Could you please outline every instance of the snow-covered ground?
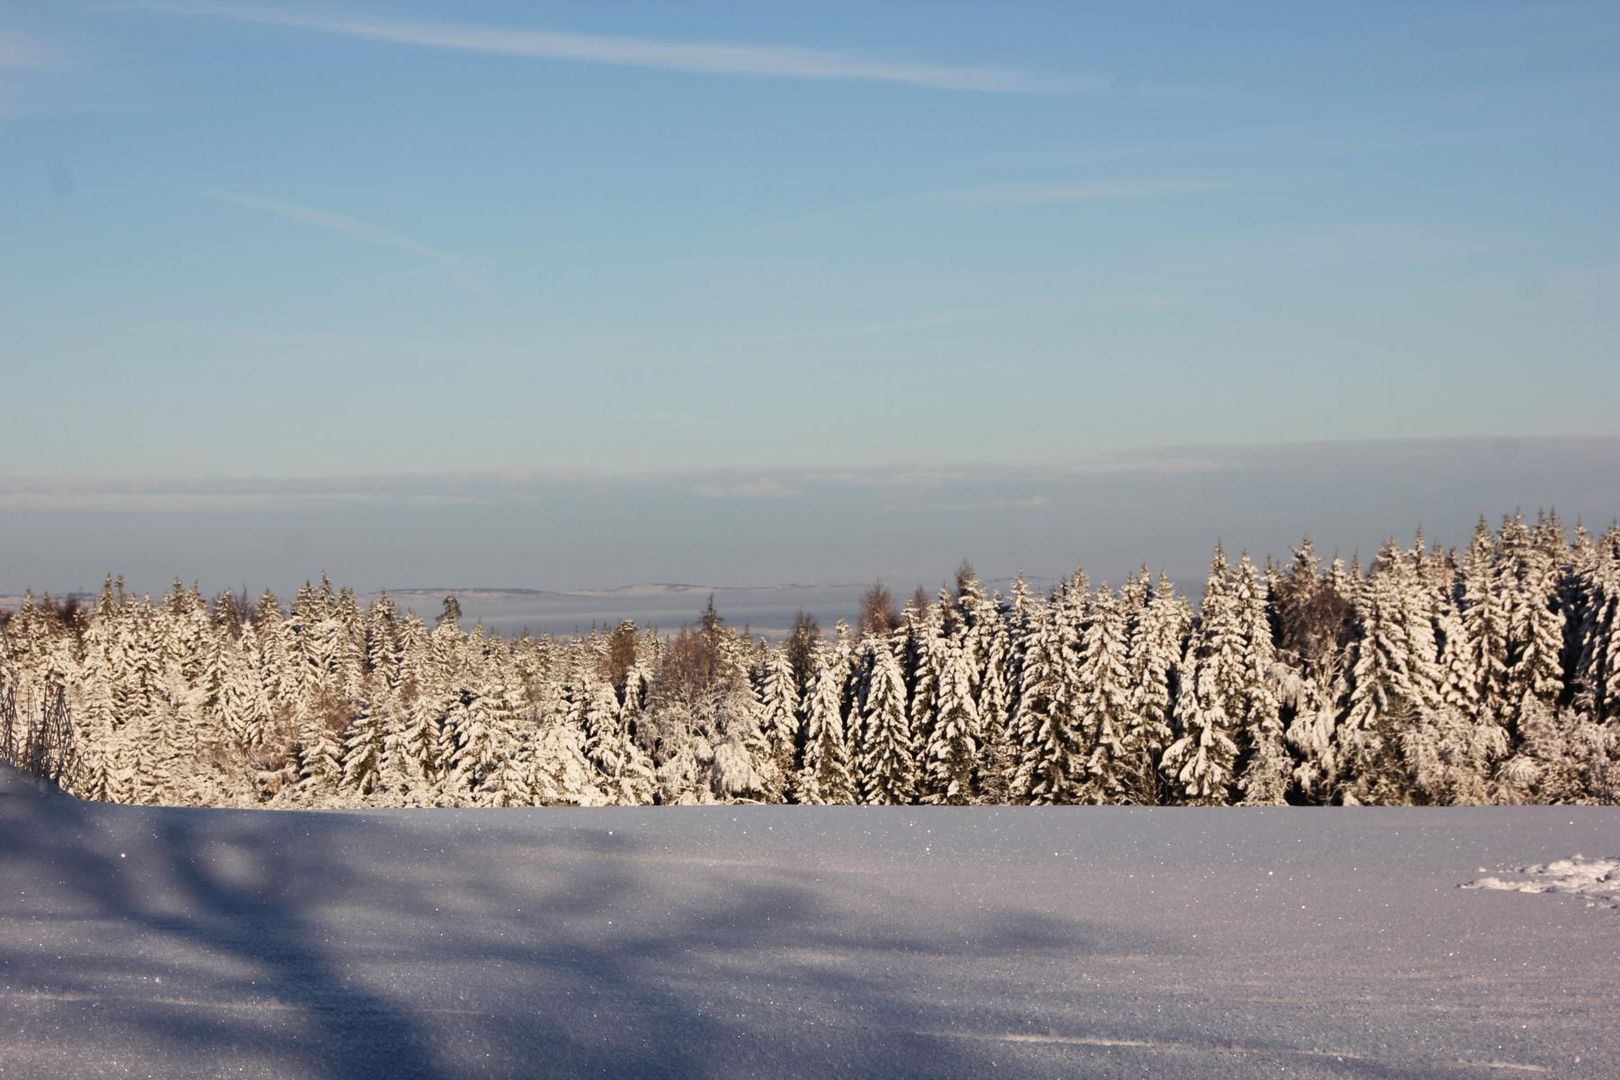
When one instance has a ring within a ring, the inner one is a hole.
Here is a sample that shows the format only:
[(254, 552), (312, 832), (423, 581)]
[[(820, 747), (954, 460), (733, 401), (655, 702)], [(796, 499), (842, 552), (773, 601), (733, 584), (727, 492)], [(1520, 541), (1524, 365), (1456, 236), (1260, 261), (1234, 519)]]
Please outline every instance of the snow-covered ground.
[(1590, 863), (1620, 850), (1620, 814), (1611, 809), (1307, 810), (644, 808), (295, 813), (114, 807), (45, 796), (11, 773), (0, 777), (0, 1077), (620, 1075), (651, 1076), (1614, 1077), (1620, 1067), (1620, 914), (1575, 895), (1461, 889), (1485, 871), (1504, 877), (1586, 852)]
[[(697, 622), (711, 594), (722, 617), (730, 624), (777, 637), (791, 625), (798, 610), (810, 612), (829, 630), (840, 616), (854, 621), (860, 609), (860, 597), (871, 583), (814, 586), (792, 585), (741, 587), (670, 584), (567, 591), (478, 588), (391, 589), (389, 594), (402, 609), (410, 609), (432, 625), (448, 592), (457, 596), (466, 627), (480, 621), (487, 629), (511, 636), (524, 631), (565, 635), (599, 626), (610, 628), (625, 619), (667, 631)], [(359, 597), (365, 605), (380, 594), (368, 593)]]

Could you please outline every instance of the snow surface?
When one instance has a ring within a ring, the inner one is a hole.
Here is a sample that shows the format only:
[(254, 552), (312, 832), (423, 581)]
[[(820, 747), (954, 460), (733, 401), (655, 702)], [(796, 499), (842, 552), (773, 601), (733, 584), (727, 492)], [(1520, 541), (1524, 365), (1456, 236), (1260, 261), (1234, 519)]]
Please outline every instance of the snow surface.
[(124, 807), (79, 802), (0, 774), (0, 1077), (146, 1076), (407, 1077), (577, 1075), (694, 1076), (1614, 1077), (1620, 1057), (1620, 920), (1578, 898), (1462, 890), (1478, 866), (1545, 865), (1572, 851), (1608, 850), (1620, 833), (1620, 812), (1595, 807), (1396, 810), (892, 809), (766, 807), (286, 812)]
[(1571, 858), (1517, 867), (1516, 872), (1523, 876), (1516, 880), (1487, 876), (1466, 884), (1465, 888), (1538, 894), (1551, 893), (1573, 894), (1587, 898), (1589, 904), (1620, 909), (1620, 859), (1589, 859), (1578, 853)]
[[(389, 595), (402, 610), (411, 609), (431, 626), (447, 593), (454, 593), (461, 607), (465, 627), (480, 621), (487, 629), (512, 636), (526, 629), (536, 633), (567, 634), (597, 625), (611, 627), (626, 619), (668, 631), (697, 621), (711, 593), (726, 623), (739, 627), (747, 625), (763, 636), (778, 637), (790, 627), (801, 609), (815, 615), (828, 630), (839, 616), (854, 619), (860, 610), (860, 598), (871, 582), (815, 586), (793, 585), (760, 586), (644, 585), (565, 591), (482, 588), (409, 588), (389, 590)], [(358, 599), (363, 607), (377, 598), (380, 593), (363, 593)]]

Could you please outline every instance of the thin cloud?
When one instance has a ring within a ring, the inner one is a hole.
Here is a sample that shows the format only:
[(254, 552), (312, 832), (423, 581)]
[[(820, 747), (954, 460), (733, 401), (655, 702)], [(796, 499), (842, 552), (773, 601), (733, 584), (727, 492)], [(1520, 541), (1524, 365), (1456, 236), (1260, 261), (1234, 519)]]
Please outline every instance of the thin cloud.
[(694, 493), (700, 497), (712, 499), (775, 499), (795, 496), (797, 492), (783, 484), (769, 477), (761, 477), (757, 479), (728, 484), (716, 483), (706, 483), (697, 487)]
[(58, 62), (60, 58), (58, 51), (38, 40), (10, 31), (0, 30), (0, 69), (15, 68), (44, 67)]
[(1188, 268), (1203, 270), (1215, 265), (1227, 269), (1311, 269), (1325, 267), (1363, 267), (1383, 265), (1411, 265), (1469, 259), (1503, 250), (1500, 241), (1451, 228), (1417, 223), (1347, 222), (1306, 227), (1245, 238), (1226, 250), (1212, 250), (1188, 260)]
[(395, 44), (491, 54), (727, 76), (812, 80), (884, 82), (934, 89), (989, 93), (1038, 94), (1112, 90), (1117, 85), (1113, 79), (1058, 77), (994, 67), (936, 65), (863, 57), (852, 53), (792, 47), (721, 42), (679, 41), (546, 30), (524, 30), (473, 24), (396, 19), (391, 17), (292, 11), (247, 4), (190, 2), (186, 0), (138, 0), (127, 7), (160, 13), (221, 18), (239, 22), (298, 29)]
[(443, 505), (512, 507), (522, 503), (550, 506), (563, 493), (621, 505), (628, 496), (693, 494), (703, 498), (735, 500), (885, 498), (898, 509), (959, 512), (985, 510), (1058, 513), (1075, 506), (1092, 505), (1098, 492), (1152, 489), (1162, 482), (1178, 493), (1250, 483), (1249, 477), (1312, 478), (1352, 460), (1372, 475), (1404, 475), (1416, 461), (1432, 476), (1533, 477), (1520, 486), (1535, 492), (1547, 477), (1580, 480), (1581, 498), (1560, 500), (1608, 515), (1620, 492), (1608, 479), (1620, 457), (1620, 438), (1504, 438), (1454, 437), (1153, 447), (1064, 463), (891, 463), (843, 468), (808, 465), (773, 467), (767, 474), (725, 469), (614, 470), (515, 466), (483, 471), (338, 476), (54, 477), (0, 476), (0, 516), (28, 511), (221, 511), (307, 507)]
[(401, 250), (444, 266), (460, 286), (471, 291), (479, 291), (478, 283), (467, 271), (461, 259), (456, 255), (383, 226), (363, 219), (286, 200), (257, 194), (210, 188), (186, 188), (196, 194), (214, 201), (270, 214), (366, 244)]
[(1412, 122), (1394, 130), (1381, 116), (1379, 125), (1364, 129), (1320, 122), (1277, 124), (1200, 133), (1179, 138), (1037, 150), (995, 158), (986, 163), (995, 168), (1014, 169), (1056, 165), (1104, 165), (1120, 161), (1195, 158), (1262, 160), (1298, 160), (1366, 157), (1509, 138), (1524, 134), (1523, 130), (1502, 126), (1463, 129)]
[(1029, 496), (1012, 498), (1003, 498), (972, 502), (937, 503), (923, 506), (922, 510), (938, 513), (1033, 512), (1040, 512), (1048, 510), (1054, 506), (1054, 502), (1049, 496), (1037, 493)]
[(1235, 185), (1228, 181), (1193, 180), (1189, 181), (1141, 181), (1091, 184), (1051, 183), (1004, 183), (926, 193), (915, 197), (917, 201), (933, 203), (989, 205), (1023, 205), (1112, 200), (1134, 200), (1231, 190)]
[(1137, 180), (1098, 182), (1014, 182), (922, 191), (836, 207), (762, 225), (753, 231), (760, 237), (798, 236), (813, 233), (817, 227), (896, 213), (961, 206), (1035, 206), (1106, 201), (1127, 201), (1188, 196), (1234, 190), (1241, 186), (1230, 180), (1193, 179), (1189, 180)]

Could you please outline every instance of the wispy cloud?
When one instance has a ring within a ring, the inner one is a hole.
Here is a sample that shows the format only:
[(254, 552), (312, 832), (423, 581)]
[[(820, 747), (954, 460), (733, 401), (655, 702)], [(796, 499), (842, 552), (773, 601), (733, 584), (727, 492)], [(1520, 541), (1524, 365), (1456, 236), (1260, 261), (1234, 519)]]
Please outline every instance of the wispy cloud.
[(770, 477), (760, 477), (756, 479), (731, 483), (710, 482), (698, 486), (694, 493), (700, 497), (712, 499), (775, 499), (795, 496), (798, 492)]
[(1048, 495), (1036, 493), (1028, 496), (1009, 498), (1000, 498), (971, 502), (956, 502), (927, 504), (917, 508), (928, 512), (943, 513), (1040, 512), (1052, 509), (1054, 502)]
[(212, 17), (404, 45), (520, 57), (742, 77), (895, 83), (925, 88), (973, 92), (1035, 94), (1113, 90), (1115, 79), (1051, 76), (998, 67), (939, 65), (868, 57), (840, 51), (726, 42), (684, 41), (545, 30), (516, 29), (475, 24), (400, 19), (392, 17), (292, 10), (240, 3), (204, 3), (191, 0), (134, 0), (128, 7), (169, 14)]
[(0, 69), (48, 66), (58, 61), (60, 56), (57, 50), (37, 39), (0, 28)]
[(1002, 183), (924, 193), (914, 197), (914, 201), (927, 203), (992, 205), (1001, 204), (1043, 204), (1113, 200), (1137, 200), (1229, 190), (1236, 186), (1232, 181), (1194, 180), (1178, 181), (1150, 180), (1099, 183)]
[(1202, 252), (1188, 261), (1189, 267), (1205, 271), (1213, 266), (1250, 269), (1282, 269), (1423, 264), (1473, 258), (1502, 250), (1501, 242), (1452, 228), (1419, 223), (1343, 222), (1251, 235), (1228, 249)]
[(919, 191), (822, 210), (762, 225), (755, 230), (756, 236), (795, 236), (813, 232), (820, 226), (896, 213), (969, 206), (1041, 206), (1095, 202), (1145, 200), (1189, 196), (1235, 190), (1243, 186), (1233, 180), (1197, 179), (1177, 180), (1147, 179), (1091, 182), (1012, 182)]
[(451, 275), (458, 285), (470, 291), (480, 291), (481, 287), (459, 256), (386, 227), (363, 219), (283, 199), (258, 194), (212, 188), (188, 187), (188, 191), (211, 200), (273, 215), (366, 244), (397, 249), (442, 265)]
[[(1595, 496), (1565, 501), (1610, 515), (1620, 492), (1610, 480), (1620, 456), (1620, 438), (1491, 438), (1461, 437), (1177, 446), (1149, 448), (1062, 463), (895, 463), (844, 468), (812, 465), (772, 467), (767, 473), (730, 469), (620, 470), (513, 466), (496, 470), (347, 476), (29, 477), (0, 475), (0, 516), (26, 511), (75, 510), (150, 512), (344, 506), (451, 505), (512, 508), (523, 503), (552, 508), (559, 494), (621, 506), (627, 498), (795, 499), (882, 499), (902, 508), (939, 511), (995, 510), (1056, 513), (1097, 504), (1097, 493), (1162, 489), (1182, 498), (1194, 491), (1235, 489), (1259, 477), (1314, 482), (1325, 472), (1352, 461), (1369, 475), (1430, 475), (1425, 492), (1438, 490), (1432, 476), (1464, 474), (1484, 480), (1532, 473), (1542, 481), (1563, 476)], [(1525, 482), (1523, 489), (1543, 498), (1558, 494)]]
[(1461, 128), (1409, 120), (1404, 127), (1395, 127), (1381, 114), (1376, 125), (1364, 121), (1359, 128), (1340, 123), (1314, 121), (1201, 132), (1178, 138), (1047, 148), (997, 157), (987, 163), (996, 168), (1019, 169), (1063, 163), (1073, 165), (1099, 165), (1132, 160), (1182, 160), (1263, 161), (1354, 158), (1452, 146), (1508, 138), (1523, 134), (1521, 130), (1503, 126)]

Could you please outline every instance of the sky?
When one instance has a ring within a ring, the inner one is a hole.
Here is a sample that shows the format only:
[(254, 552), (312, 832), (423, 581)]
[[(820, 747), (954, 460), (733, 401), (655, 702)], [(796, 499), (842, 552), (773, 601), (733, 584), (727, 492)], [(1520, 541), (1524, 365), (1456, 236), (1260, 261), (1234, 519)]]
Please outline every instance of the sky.
[[(1122, 474), (1121, 461), (1197, 461), (1260, 544), (1340, 513), (1347, 500), (1328, 480), (1270, 499), (1249, 448), (1326, 465), (1333, 447), (1363, 479), (1344, 543), (1421, 525), (1405, 448), (1446, 446), (1429, 517), (1453, 524), (1539, 502), (1604, 522), (1620, 512), (1612, 481), (1620, 338), (1620, 7), (1610, 4), (615, 3), (0, 2), (0, 533), (0, 589), (93, 586), (109, 568), (271, 583), (343, 565), (370, 585), (458, 581), (534, 586), (726, 577), (754, 582), (937, 574), (944, 551), (1062, 573), (1080, 522), (1129, 515), (1144, 538), (1177, 537), (1180, 565), (1230, 530), (1221, 510), (1162, 482), (1076, 490), (1068, 477)], [(1503, 438), (1584, 470), (1544, 496), (1498, 466)], [(848, 494), (927, 474), (917, 505), (979, 507), (874, 526), (883, 505)], [(470, 491), (498, 510), (401, 530), (400, 506), (445, 508)], [(786, 544), (791, 521), (814, 522), (819, 545)]]

